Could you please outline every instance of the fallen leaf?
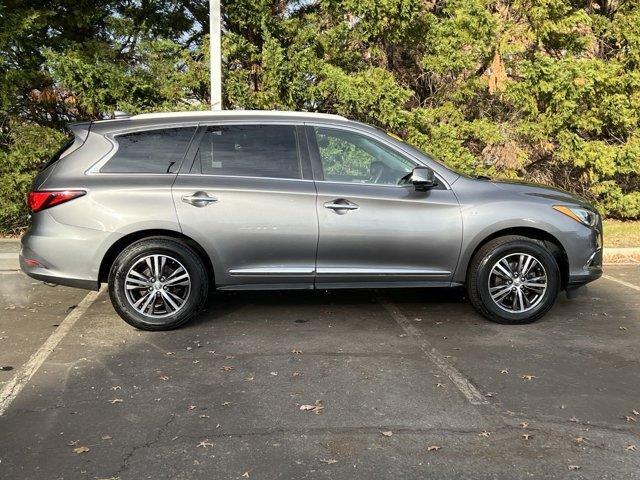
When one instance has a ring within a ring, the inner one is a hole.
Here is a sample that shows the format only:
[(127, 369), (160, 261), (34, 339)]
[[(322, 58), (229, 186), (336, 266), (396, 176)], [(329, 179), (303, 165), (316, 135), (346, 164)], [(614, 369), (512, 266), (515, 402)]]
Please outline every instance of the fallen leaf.
[(428, 452), (434, 451), (437, 451), (441, 449), (441, 446), (437, 445), (430, 445), (426, 447)]
[(629, 444), (631, 445), (627, 445), (625, 448), (626, 451), (637, 451), (637, 448), (635, 444)]
[(210, 418), (210, 416), (208, 415), (202, 414), (198, 417), (203, 418)]
[(297, 377), (301, 375), (300, 372), (293, 372), (292, 375), (293, 377)]
[(249, 478), (249, 471), (245, 472), (243, 475), (242, 473), (242, 477)]
[(313, 405), (302, 405), (300, 406), (300, 410), (307, 411), (311, 411), (316, 414), (320, 414), (324, 408), (322, 405), (322, 401), (321, 400), (317, 400)]
[(575, 417), (571, 417), (569, 420), (570, 422), (574, 422), (575, 423), (579, 422), (579, 419)]
[(166, 352), (166, 355), (175, 355), (175, 352)]
[(70, 446), (74, 446), (78, 444), (79, 442), (79, 440), (74, 440), (76, 441), (69, 441), (67, 445)]
[(297, 349), (293, 349), (291, 352), (291, 353), (296, 354), (302, 354), (303, 352), (301, 350)]
[(73, 449), (74, 453), (79, 454), (85, 453), (91, 450), (90, 449), (90, 448), (86, 446), (80, 446)]
[(488, 437), (492, 434), (491, 433), (487, 431), (482, 431), (479, 435), (479, 436)]
[(221, 370), (226, 372), (234, 370), (234, 367), (229, 365), (225, 365), (221, 367)]
[(522, 379), (528, 381), (532, 380), (533, 379), (538, 378), (534, 375), (526, 374), (527, 375), (522, 375)]
[(111, 400), (109, 400), (109, 403), (114, 404), (118, 403), (122, 403), (123, 401), (124, 400), (119, 398), (115, 398)]
[(108, 435), (105, 435), (100, 438), (103, 440), (108, 440), (112, 439), (112, 437)]
[(529, 423), (527, 422), (521, 422), (520, 425), (521, 429), (522, 427), (523, 429), (528, 427), (529, 425)]
[(393, 434), (393, 432), (391, 431), (381, 431), (381, 434), (386, 437), (391, 437)]
[(509, 372), (509, 370), (507, 369), (503, 369), (499, 372), (502, 374), (508, 374)]
[(168, 376), (164, 376), (164, 375), (159, 378), (164, 381), (170, 380), (169, 379), (169, 377)]
[(336, 459), (320, 459), (320, 462), (328, 464), (334, 464), (338, 462)]
[(574, 438), (574, 441), (579, 444), (582, 443), (586, 442), (588, 439), (585, 437), (579, 436)]
[(188, 410), (192, 410), (196, 409), (196, 405), (189, 405), (188, 408)]
[(445, 384), (439, 383), (437, 383), (436, 387), (440, 388), (444, 388), (445, 386)]
[(203, 440), (197, 445), (197, 447), (204, 448), (212, 447), (215, 445), (212, 443), (207, 439)]
[(619, 330), (626, 331), (627, 329), (628, 328), (624, 326), (621, 326), (620, 325)]
[(632, 410), (633, 415), (640, 415), (640, 412), (634, 409), (633, 412)]
[(278, 374), (278, 372), (270, 372), (270, 375), (275, 376), (279, 375)]
[(577, 465), (570, 465), (569, 464), (568, 469), (573, 471), (575, 470), (579, 470), (581, 467)]
[(637, 419), (633, 418), (635, 417), (630, 416), (626, 416), (625, 418), (627, 422), (637, 422)]
[(525, 440), (530, 440), (533, 436), (529, 434), (523, 434), (522, 437)]
[(232, 402), (226, 401), (222, 403), (222, 406), (229, 406), (233, 403)]

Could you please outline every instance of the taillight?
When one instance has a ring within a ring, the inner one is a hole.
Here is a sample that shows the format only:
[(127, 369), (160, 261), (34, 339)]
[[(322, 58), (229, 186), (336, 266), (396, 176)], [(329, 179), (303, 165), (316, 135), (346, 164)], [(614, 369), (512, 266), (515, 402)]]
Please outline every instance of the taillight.
[(29, 210), (33, 213), (61, 204), (78, 197), (85, 195), (87, 191), (81, 190), (65, 190), (61, 191), (33, 191), (28, 194), (28, 199), (27, 201)]

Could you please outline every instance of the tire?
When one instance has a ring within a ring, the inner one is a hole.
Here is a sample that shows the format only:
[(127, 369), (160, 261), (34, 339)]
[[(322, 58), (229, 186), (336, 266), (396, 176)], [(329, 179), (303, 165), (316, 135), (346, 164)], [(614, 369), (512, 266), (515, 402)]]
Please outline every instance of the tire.
[[(469, 267), (467, 277), (467, 290), (471, 304), (481, 315), (494, 322), (504, 324), (522, 324), (531, 323), (543, 317), (552, 307), (558, 294), (561, 284), (559, 267), (555, 257), (545, 246), (543, 241), (515, 235), (496, 238), (483, 245), (474, 256)], [(523, 263), (528, 266), (527, 277), (521, 277), (522, 272), (513, 272)], [(510, 270), (511, 276), (507, 277), (504, 270)], [(512, 277), (514, 273), (518, 273), (517, 278)], [(502, 270), (496, 263), (501, 262)], [(533, 258), (526, 264), (528, 257)], [(539, 285), (546, 282), (544, 288)]]
[[(167, 237), (152, 237), (140, 240), (126, 247), (118, 256), (111, 267), (109, 275), (109, 293), (114, 309), (125, 322), (141, 330), (160, 331), (175, 329), (197, 316), (206, 301), (208, 290), (208, 281), (206, 268), (198, 254), (184, 241)], [(162, 273), (155, 277), (153, 268)]]

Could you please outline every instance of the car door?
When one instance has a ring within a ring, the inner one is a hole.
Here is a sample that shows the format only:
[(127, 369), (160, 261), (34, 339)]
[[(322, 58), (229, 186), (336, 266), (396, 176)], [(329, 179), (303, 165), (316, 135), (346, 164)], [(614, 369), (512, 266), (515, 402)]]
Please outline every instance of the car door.
[(228, 123), (201, 126), (188, 154), (193, 159), (177, 177), (172, 192), (182, 231), (195, 240), (206, 250), (212, 261), (217, 287), (225, 289), (258, 288), (313, 288), (318, 229), (315, 201), (316, 193), (312, 179), (307, 148), (300, 149), (300, 142), (305, 139), (303, 127), (287, 124), (248, 124)]
[(314, 174), (316, 178), (319, 237), (316, 267), (316, 287), (381, 286), (406, 286), (417, 285), (448, 286), (460, 252), (462, 229), (459, 205), (453, 192), (442, 179), (438, 179), (438, 186), (427, 191), (417, 191), (413, 185), (403, 185), (403, 179), (418, 162), (371, 134), (339, 127), (315, 126), (308, 125), (307, 130)]

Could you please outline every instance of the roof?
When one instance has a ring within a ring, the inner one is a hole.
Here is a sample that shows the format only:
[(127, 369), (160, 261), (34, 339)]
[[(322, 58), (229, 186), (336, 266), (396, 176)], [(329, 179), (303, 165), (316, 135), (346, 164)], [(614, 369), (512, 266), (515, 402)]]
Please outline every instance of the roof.
[(323, 113), (290, 111), (264, 110), (230, 110), (212, 111), (208, 111), (191, 111), (169, 112), (149, 113), (141, 114), (130, 117), (130, 120), (141, 120), (166, 119), (192, 117), (203, 117), (207, 118), (226, 117), (253, 117), (257, 116), (272, 117), (283, 117), (292, 118), (290, 117), (317, 119), (319, 118), (347, 120), (344, 116)]

